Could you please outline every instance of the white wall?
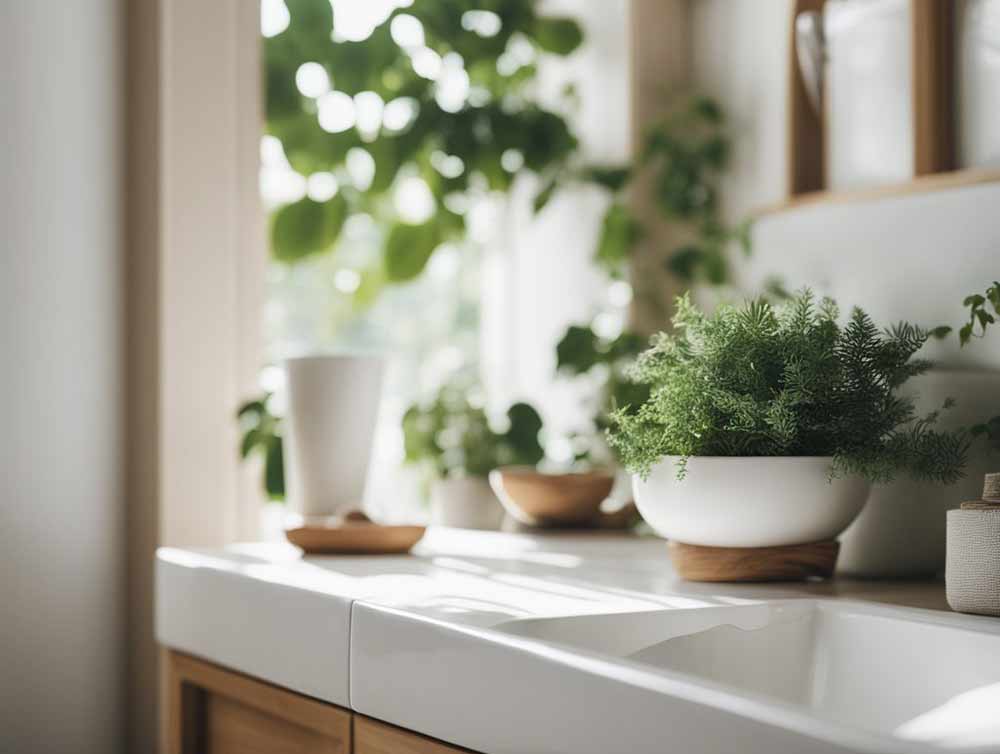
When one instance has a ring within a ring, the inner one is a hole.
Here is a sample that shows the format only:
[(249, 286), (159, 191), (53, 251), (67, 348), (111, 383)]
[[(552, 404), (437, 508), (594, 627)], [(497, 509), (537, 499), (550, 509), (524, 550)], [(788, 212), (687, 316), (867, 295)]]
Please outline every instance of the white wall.
[(117, 0), (78, 0), (54, 3), (31, 0), (4, 0), (0, 5), (0, 116), (3, 132), (0, 167), (0, 483), (0, 749), (17, 754), (120, 751), (123, 716), (123, 508), (120, 494), (121, 398), (120, 114), (119, 7)]
[(723, 181), (723, 200), (728, 213), (737, 218), (757, 207), (782, 201), (785, 190), (786, 68), (789, 51), (789, 30), (791, 2), (786, 0), (691, 0), (692, 89), (717, 97), (727, 113), (733, 140), (733, 162)]
[[(737, 279), (746, 291), (759, 291), (765, 277), (778, 273), (792, 290), (805, 285), (838, 299), (842, 306), (862, 305), (882, 324), (905, 319), (922, 325), (961, 324), (963, 298), (997, 278), (996, 260), (1000, 258), (1000, 216), (990, 209), (1000, 203), (1000, 183), (898, 197), (809, 207), (766, 215), (756, 223), (754, 255), (748, 262), (739, 261)], [(791, 4), (788, 0), (695, 0), (691, 2), (693, 88), (717, 97), (728, 114), (733, 133), (734, 162), (723, 182), (723, 206), (730, 220), (740, 219), (759, 208), (780, 203), (786, 198), (786, 85)], [(927, 346), (927, 355), (948, 365), (963, 368), (1000, 367), (1000, 338), (995, 334), (960, 350), (955, 337)]]

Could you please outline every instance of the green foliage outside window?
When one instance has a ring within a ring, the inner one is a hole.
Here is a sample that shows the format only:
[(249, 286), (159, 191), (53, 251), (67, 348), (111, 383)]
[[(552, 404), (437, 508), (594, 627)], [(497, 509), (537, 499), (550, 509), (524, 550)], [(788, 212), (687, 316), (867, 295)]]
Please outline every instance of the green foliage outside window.
[[(334, 40), (338, 22), (328, 0), (286, 0), (291, 20), (286, 30), (266, 40), (266, 131), (279, 139), (292, 168), (303, 175), (332, 172), (340, 189), (325, 202), (305, 198), (277, 209), (271, 220), (271, 243), (275, 259), (288, 263), (333, 249), (348, 215), (369, 213), (385, 231), (380, 263), (363, 273), (365, 295), (370, 301), (373, 286), (409, 281), (421, 273), (434, 250), (444, 242), (465, 237), (464, 197), (479, 192), (506, 191), (521, 172), (544, 173), (568, 161), (578, 144), (563, 115), (539, 105), (534, 95), (535, 59), (541, 53), (568, 55), (582, 43), (582, 30), (574, 20), (538, 15), (535, 0), (417, 0), (408, 7), (397, 9), (363, 41)], [(321, 125), (321, 101), (301, 94), (295, 82), (300, 67), (309, 62), (323, 67), (337, 96), (368, 97), (410, 117), (367, 130), (348, 124)], [(393, 207), (392, 189), (400, 176), (417, 176), (425, 181), (433, 198), (433, 213), (421, 222), (407, 223)], [(448, 66), (463, 88), (467, 75), (468, 95), (449, 100), (432, 74)], [(359, 182), (348, 168), (352, 159), (375, 165), (370, 182)], [(399, 45), (392, 34), (402, 23), (416, 43)]]
[(650, 398), (635, 412), (616, 412), (609, 438), (630, 471), (644, 475), (665, 456), (833, 456), (833, 474), (857, 474), (874, 481), (888, 481), (900, 472), (915, 478), (950, 483), (960, 477), (970, 443), (967, 431), (941, 432), (932, 427), (936, 414), (918, 418), (911, 399), (901, 396), (897, 390), (906, 380), (927, 370), (931, 363), (913, 358), (930, 334), (905, 322), (881, 332), (863, 310), (854, 309), (846, 325), (839, 326), (836, 305), (828, 299), (817, 305), (808, 290), (778, 308), (765, 300), (752, 301), (741, 307), (721, 306), (713, 316), (702, 313), (685, 297), (678, 300), (674, 334), (661, 333), (634, 366), (635, 377), (651, 386)]

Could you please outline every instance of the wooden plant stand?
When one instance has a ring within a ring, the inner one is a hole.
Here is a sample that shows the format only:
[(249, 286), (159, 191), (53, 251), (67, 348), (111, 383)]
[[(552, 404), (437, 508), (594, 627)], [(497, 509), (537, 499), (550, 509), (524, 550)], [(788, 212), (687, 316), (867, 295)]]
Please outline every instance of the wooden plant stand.
[(840, 546), (836, 540), (796, 545), (748, 548), (700, 546), (673, 541), (667, 543), (674, 568), (680, 577), (690, 581), (705, 582), (742, 582), (797, 581), (816, 578), (825, 579), (833, 575)]

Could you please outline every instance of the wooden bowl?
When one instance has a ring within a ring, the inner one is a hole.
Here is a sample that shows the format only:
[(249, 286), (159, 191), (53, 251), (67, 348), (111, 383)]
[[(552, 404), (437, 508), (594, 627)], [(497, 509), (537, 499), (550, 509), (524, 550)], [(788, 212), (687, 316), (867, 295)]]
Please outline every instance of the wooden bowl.
[(405, 554), (424, 536), (425, 527), (409, 525), (382, 525), (374, 523), (359, 510), (328, 521), (310, 522), (285, 530), (287, 540), (302, 549), (307, 554), (345, 554), (360, 555), (383, 554)]
[(509, 514), (519, 522), (532, 526), (593, 525), (600, 515), (600, 507), (611, 491), (614, 481), (614, 474), (603, 470), (581, 473), (547, 474), (528, 467), (509, 466), (496, 469), (489, 476), (491, 486)]

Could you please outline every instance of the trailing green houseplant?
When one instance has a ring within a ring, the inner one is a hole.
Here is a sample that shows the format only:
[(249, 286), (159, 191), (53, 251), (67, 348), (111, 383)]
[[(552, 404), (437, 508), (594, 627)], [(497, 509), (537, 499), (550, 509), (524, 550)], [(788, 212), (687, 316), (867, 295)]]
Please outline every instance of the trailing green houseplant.
[(750, 224), (748, 220), (730, 226), (723, 221), (720, 198), (722, 175), (729, 164), (732, 147), (722, 107), (711, 97), (696, 95), (675, 100), (665, 116), (650, 124), (634, 162), (628, 165), (572, 167), (570, 163), (562, 161), (553, 166), (535, 201), (536, 212), (545, 207), (559, 183), (575, 178), (602, 186), (611, 194), (611, 202), (606, 210), (594, 255), (595, 263), (613, 276), (621, 276), (633, 248), (646, 234), (645, 226), (629, 209), (626, 195), (635, 188), (637, 178), (646, 178), (652, 201), (662, 219), (684, 231), (690, 237), (687, 242), (666, 251), (662, 264), (675, 276), (684, 282), (723, 285), (730, 279), (726, 250), (734, 241), (748, 254), (750, 250)]
[[(963, 301), (963, 306), (969, 310), (968, 321), (962, 324), (958, 331), (960, 347), (964, 348), (975, 338), (984, 338), (988, 326), (995, 324), (997, 317), (1000, 317), (1000, 281), (993, 281), (983, 292), (970, 294)], [(972, 436), (984, 438), (989, 448), (993, 450), (1000, 450), (1000, 414), (970, 427)], [(936, 337), (943, 338), (952, 333), (952, 327), (945, 325), (932, 329), (931, 334)]]
[(608, 437), (628, 469), (644, 478), (665, 455), (681, 458), (677, 474), (683, 477), (685, 461), (694, 456), (832, 456), (834, 476), (858, 475), (872, 481), (886, 481), (903, 472), (920, 479), (950, 482), (961, 476), (969, 443), (967, 433), (936, 431), (933, 426), (936, 415), (916, 416), (912, 400), (897, 391), (908, 379), (927, 370), (931, 363), (914, 357), (929, 336), (928, 331), (903, 322), (881, 332), (865, 312), (855, 307), (846, 325), (839, 325), (836, 305), (828, 299), (818, 303), (807, 290), (779, 307), (760, 299), (739, 307), (721, 306), (713, 316), (700, 312), (686, 296), (678, 299), (674, 334), (660, 334), (633, 367), (632, 376), (651, 385), (650, 398), (635, 410), (616, 411)]

